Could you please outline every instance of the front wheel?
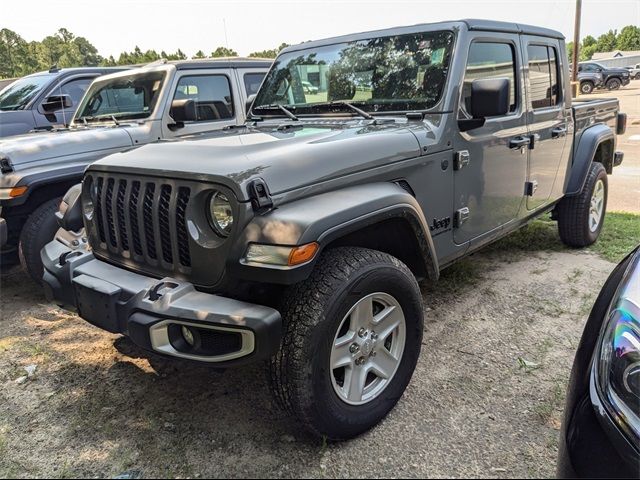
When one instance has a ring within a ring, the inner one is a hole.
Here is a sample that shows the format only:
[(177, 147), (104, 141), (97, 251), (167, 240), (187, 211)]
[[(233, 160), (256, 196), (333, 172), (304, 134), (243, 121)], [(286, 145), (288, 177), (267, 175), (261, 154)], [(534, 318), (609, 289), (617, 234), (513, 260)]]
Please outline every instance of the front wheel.
[(621, 81), (617, 78), (610, 78), (606, 83), (606, 87), (610, 90), (616, 90), (620, 88), (621, 86)]
[(577, 195), (562, 199), (556, 208), (560, 239), (567, 245), (573, 247), (585, 247), (594, 243), (598, 238), (602, 229), (605, 217), (608, 191), (607, 175), (604, 166), (598, 162), (592, 162), (589, 173), (581, 192)]
[(48, 201), (36, 208), (33, 213), (29, 216), (22, 229), (19, 242), (19, 257), (23, 266), (35, 283), (41, 284), (44, 270), (40, 255), (41, 250), (45, 245), (53, 240), (59, 227), (55, 214), (58, 210), (61, 199), (57, 198)]
[(590, 94), (594, 91), (594, 86), (593, 82), (587, 81), (580, 83), (580, 89), (581, 93), (585, 95)]
[(396, 258), (381, 252), (359, 248), (338, 248), (327, 252), (321, 258), (309, 279), (295, 286), (288, 292), (282, 312), (285, 329), (280, 351), (272, 360), (270, 367), (273, 390), (281, 405), (293, 413), (312, 434), (335, 440), (348, 439), (363, 433), (381, 421), (400, 399), (412, 376), (420, 352), (423, 328), (422, 298), (417, 282), (408, 268)]

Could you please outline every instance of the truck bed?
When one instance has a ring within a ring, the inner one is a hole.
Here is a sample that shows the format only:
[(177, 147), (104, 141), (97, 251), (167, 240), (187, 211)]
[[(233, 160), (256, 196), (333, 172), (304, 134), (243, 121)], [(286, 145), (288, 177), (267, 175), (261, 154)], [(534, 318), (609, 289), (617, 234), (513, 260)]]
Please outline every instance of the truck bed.
[(575, 137), (574, 145), (577, 145), (581, 135), (585, 129), (595, 124), (601, 123), (607, 125), (615, 131), (617, 119), (617, 114), (619, 110), (619, 101), (615, 98), (606, 98), (598, 99), (573, 99), (572, 104), (573, 115), (575, 122), (574, 138)]

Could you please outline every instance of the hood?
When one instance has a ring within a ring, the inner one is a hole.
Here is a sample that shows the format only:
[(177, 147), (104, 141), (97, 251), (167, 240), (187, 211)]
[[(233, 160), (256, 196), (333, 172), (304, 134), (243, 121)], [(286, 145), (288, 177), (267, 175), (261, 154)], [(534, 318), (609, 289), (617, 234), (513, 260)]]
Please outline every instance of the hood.
[(111, 155), (93, 164), (90, 169), (183, 178), (224, 184), (233, 189), (239, 200), (248, 200), (246, 185), (255, 178), (262, 178), (266, 183), (272, 195), (326, 181), (401, 160), (420, 156), (420, 147), (415, 135), (401, 124), (366, 125), (362, 124), (346, 126), (342, 124), (325, 125), (308, 123), (284, 130), (271, 127), (245, 128), (236, 132), (219, 132), (214, 134), (183, 139), (179, 141), (161, 142), (144, 146), (132, 151)]
[(0, 139), (0, 158), (8, 158), (16, 172), (25, 166), (40, 161), (47, 161), (62, 157), (75, 156), (86, 153), (93, 153), (105, 150), (131, 147), (133, 142), (127, 130), (128, 127), (95, 127), (89, 128), (68, 129), (46, 132), (40, 132), (32, 133)]

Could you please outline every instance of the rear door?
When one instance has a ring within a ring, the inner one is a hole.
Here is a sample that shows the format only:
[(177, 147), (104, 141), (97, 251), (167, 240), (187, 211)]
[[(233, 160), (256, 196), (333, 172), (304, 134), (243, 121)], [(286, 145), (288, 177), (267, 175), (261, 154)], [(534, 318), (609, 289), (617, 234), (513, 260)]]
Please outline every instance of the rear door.
[(525, 57), (527, 93), (527, 119), (531, 140), (526, 191), (527, 197), (527, 210), (534, 210), (552, 201), (551, 195), (560, 165), (565, 165), (569, 151), (565, 148), (572, 117), (571, 106), (565, 102), (559, 53), (560, 49), (558, 40), (549, 38), (522, 36), (523, 53)]
[[(169, 138), (222, 129), (227, 126), (237, 124), (238, 118), (245, 119), (242, 111), (240, 96), (232, 69), (216, 69), (208, 72), (198, 71), (178, 71), (174, 79), (168, 108), (166, 108), (163, 120), (163, 133), (165, 138)], [(175, 128), (170, 109), (171, 101), (189, 99), (195, 101), (197, 112), (197, 120), (185, 122), (180, 128)]]
[(504, 224), (516, 218), (523, 202), (527, 168), (528, 150), (526, 143), (528, 135), (523, 97), (522, 61), (518, 34), (477, 32), (473, 36), (469, 49), (458, 114), (459, 119), (471, 118), (469, 114), (471, 84), (475, 79), (496, 78), (507, 78), (510, 83), (510, 110), (506, 115), (487, 119), (482, 127), (458, 133), (454, 147), (458, 158), (465, 156), (469, 160), (457, 166), (454, 175), (455, 193), (454, 202), (458, 226), (454, 231), (455, 244), (462, 244), (477, 238), (479, 242), (492, 238)]

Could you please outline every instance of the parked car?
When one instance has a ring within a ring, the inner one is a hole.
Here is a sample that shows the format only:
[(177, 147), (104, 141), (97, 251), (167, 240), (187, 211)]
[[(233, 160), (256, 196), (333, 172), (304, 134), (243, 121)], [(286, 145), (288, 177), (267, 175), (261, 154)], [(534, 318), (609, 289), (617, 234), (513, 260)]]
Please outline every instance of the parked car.
[(581, 72), (593, 72), (602, 74), (604, 86), (610, 90), (616, 90), (623, 86), (630, 84), (630, 75), (629, 71), (623, 68), (608, 68), (596, 62), (583, 62), (579, 64), (578, 71)]
[(633, 66), (624, 67), (630, 72), (630, 77), (633, 79), (639, 80), (640, 78), (640, 63)]
[[(268, 360), (275, 396), (311, 433), (331, 439), (348, 439), (373, 427), (395, 406), (411, 379), (421, 349), (424, 321), (419, 279), (437, 280), (443, 268), (552, 210), (564, 243), (579, 248), (594, 243), (600, 234), (606, 210), (607, 176), (624, 156), (616, 150), (616, 132), (624, 133), (625, 117), (618, 112), (618, 99), (583, 101), (573, 106), (562, 33), (526, 25), (478, 20), (465, 20), (382, 30), (310, 42), (286, 48), (279, 54), (258, 92), (244, 127), (175, 141), (152, 144), (90, 164), (81, 183), (68, 191), (58, 213), (62, 230), (42, 251), (46, 296), (104, 330), (125, 334), (137, 345), (157, 353), (222, 368)], [(328, 89), (308, 101), (301, 81), (307, 71), (319, 72), (328, 82)], [(369, 75), (372, 89), (367, 99), (357, 100), (354, 79)], [(75, 232), (86, 227), (86, 244)], [(529, 88), (530, 75), (536, 76), (535, 90)]]
[(0, 138), (16, 135), (23, 134), (35, 129), (52, 129), (57, 126), (63, 126), (70, 123), (77, 107), (86, 90), (93, 80), (102, 75), (125, 70), (124, 67), (101, 68), (93, 67), (63, 69), (53, 68), (46, 72), (41, 72), (26, 76), (12, 82), (0, 91)]
[(596, 72), (587, 72), (583, 71), (578, 73), (577, 78), (579, 82), (580, 86), (580, 93), (585, 95), (587, 94), (591, 94), (596, 88), (600, 88), (604, 86), (602, 73)]
[(569, 384), (561, 433), (557, 473), (559, 478), (638, 478), (640, 471), (640, 249), (636, 248), (612, 273), (600, 293), (588, 319), (576, 355)]
[(240, 59), (194, 60), (171, 62), (157, 62), (145, 67), (102, 77), (95, 81), (81, 100), (69, 128), (8, 138), (0, 141), (0, 205), (2, 218), (6, 220), (7, 240), (2, 249), (2, 265), (16, 263), (18, 256), (34, 280), (40, 282), (42, 277), (40, 251), (44, 245), (53, 239), (57, 226), (54, 215), (58, 208), (62, 196), (70, 186), (80, 181), (87, 165), (104, 156), (155, 141), (174, 138), (243, 124), (245, 120), (245, 103), (248, 96), (255, 93), (273, 60)]

